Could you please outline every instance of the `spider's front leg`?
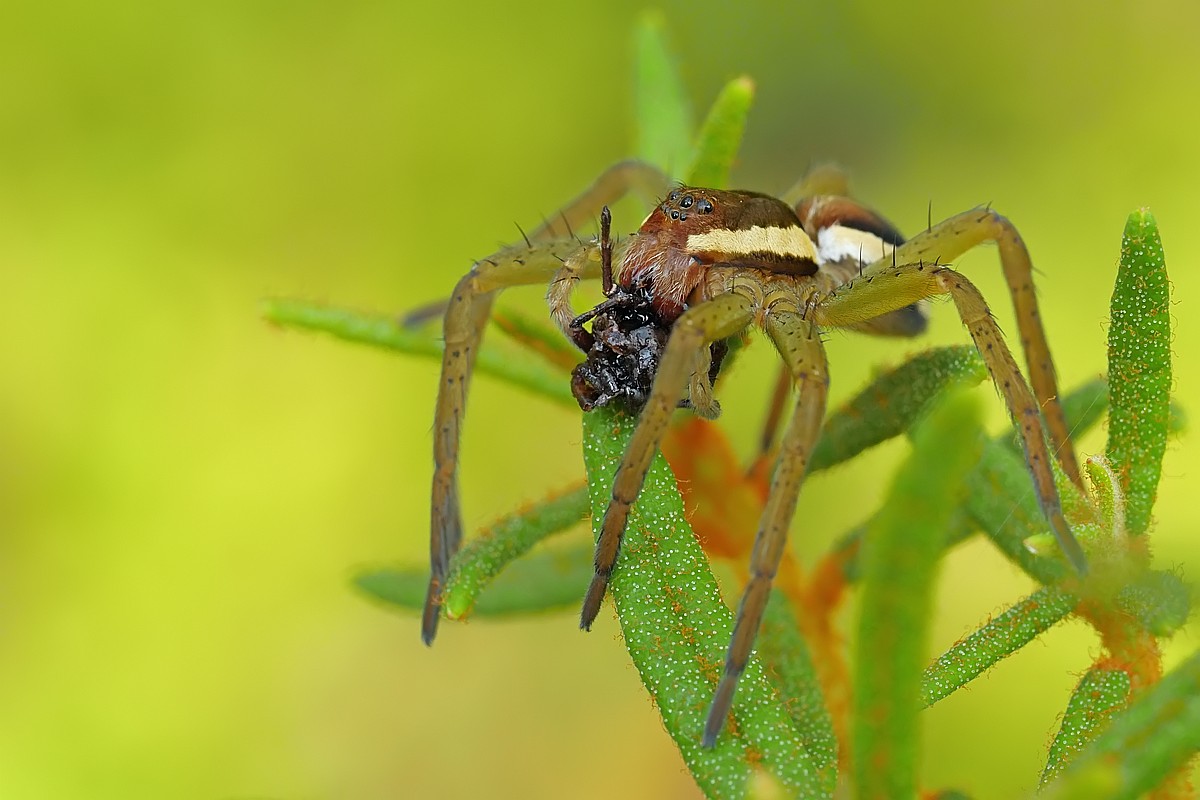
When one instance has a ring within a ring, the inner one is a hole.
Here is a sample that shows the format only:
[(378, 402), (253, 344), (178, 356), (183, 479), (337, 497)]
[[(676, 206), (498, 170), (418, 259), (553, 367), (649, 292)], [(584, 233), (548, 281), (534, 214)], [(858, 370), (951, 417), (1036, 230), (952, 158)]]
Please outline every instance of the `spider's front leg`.
[(798, 313), (767, 311), (764, 327), (778, 350), (797, 390), (797, 401), (792, 418), (782, 440), (766, 503), (752, 550), (749, 581), (744, 591), (737, 615), (723, 674), (711, 704), (704, 731), (703, 746), (713, 747), (730, 711), (738, 680), (745, 668), (762, 620), (772, 584), (788, 539), (788, 532), (813, 448), (819, 435), (826, 404), (828, 381), (826, 358), (817, 327)]
[(462, 538), (462, 526), (457, 483), (458, 450), (471, 373), (496, 294), (505, 287), (545, 283), (566, 263), (575, 264), (581, 275), (592, 277), (599, 272), (599, 249), (595, 245), (583, 246), (571, 239), (510, 247), (478, 263), (459, 281), (448, 303), (443, 322), (444, 348), (433, 430), (435, 467), (432, 485), (430, 541), (431, 574), (422, 620), (422, 640), (429, 645), (436, 636), (441, 606), (441, 596), (451, 557), (457, 552)]
[(673, 325), (668, 342), (654, 379), (649, 397), (639, 417), (637, 425), (614, 479), (611, 500), (603, 518), (594, 556), (595, 571), (582, 606), (580, 627), (588, 631), (598, 614), (615, 562), (630, 510), (642, 487), (653, 456), (657, 450), (680, 398), (696, 367), (698, 354), (713, 342), (730, 336), (746, 327), (752, 321), (751, 300), (738, 294), (726, 294), (689, 308)]
[(574, 236), (574, 229), (587, 223), (605, 203), (614, 202), (631, 191), (655, 201), (669, 181), (661, 171), (642, 162), (624, 161), (608, 169), (589, 188), (519, 244), (504, 249), (477, 263), (459, 282), (445, 307), (443, 360), (434, 420), (434, 476), (432, 481), (430, 543), (431, 574), (422, 619), (422, 639), (428, 646), (435, 638), (440, 617), (442, 593), (450, 562), (463, 537), (457, 482), (457, 460), (470, 376), (496, 293), (505, 288), (520, 285), (543, 284), (566, 269), (575, 280), (599, 277), (601, 253), (598, 243), (583, 243)]
[[(813, 320), (821, 326), (847, 327), (934, 295), (950, 295), (1017, 427), (1040, 506), (1065, 556), (1080, 574), (1086, 574), (1086, 559), (1062, 513), (1060, 499), (1054, 480), (1039, 403), (1023, 377), (986, 303), (977, 288), (959, 272), (929, 263), (916, 262), (870, 269), (820, 300), (813, 310)], [(1051, 396), (1052, 406), (1058, 410), (1057, 398)]]

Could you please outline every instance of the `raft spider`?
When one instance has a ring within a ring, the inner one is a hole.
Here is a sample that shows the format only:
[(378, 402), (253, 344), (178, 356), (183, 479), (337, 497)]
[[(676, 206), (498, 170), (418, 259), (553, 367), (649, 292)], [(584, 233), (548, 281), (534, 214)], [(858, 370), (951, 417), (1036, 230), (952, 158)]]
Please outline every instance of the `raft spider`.
[[(445, 577), (462, 536), (457, 483), (458, 448), (472, 367), (496, 293), (510, 286), (547, 283), (551, 316), (566, 335), (586, 350), (593, 340), (580, 321), (610, 309), (615, 294), (639, 295), (649, 315), (668, 333), (632, 439), (616, 475), (595, 552), (595, 573), (582, 604), (581, 627), (590, 630), (604, 597), (630, 511), (675, 408), (684, 400), (700, 415), (714, 416), (712, 347), (754, 324), (773, 342), (796, 389), (797, 402), (783, 438), (751, 556), (750, 577), (741, 600), (723, 674), (710, 707), (702, 743), (712, 747), (724, 725), (758, 631), (826, 405), (827, 365), (820, 330), (844, 327), (878, 335), (911, 337), (925, 330), (926, 316), (920, 300), (949, 295), (1017, 426), (1038, 501), (1065, 555), (1081, 574), (1086, 568), (1083, 553), (1063, 516), (1050, 462), (1055, 456), (1070, 479), (1080, 485), (1079, 470), (1059, 401), (1055, 374), (1034, 291), (1030, 256), (1012, 223), (989, 208), (978, 208), (953, 216), (906, 241), (885, 219), (849, 197), (841, 174), (827, 169), (814, 171), (782, 200), (764, 194), (669, 185), (663, 173), (643, 163), (623, 162), (606, 171), (594, 185), (528, 237), (475, 264), (454, 289), (444, 316), (444, 351), (435, 418), (431, 529), (431, 576), (422, 625), (423, 640), (430, 645), (436, 634)], [(986, 240), (997, 244), (1033, 386), (1026, 382), (977, 287), (947, 263)], [(582, 243), (571, 231), (591, 219), (596, 210), (633, 190), (655, 204), (634, 237), (615, 245), (607, 234), (607, 209), (602, 237)], [(578, 281), (602, 277), (609, 304), (576, 318), (569, 300)]]

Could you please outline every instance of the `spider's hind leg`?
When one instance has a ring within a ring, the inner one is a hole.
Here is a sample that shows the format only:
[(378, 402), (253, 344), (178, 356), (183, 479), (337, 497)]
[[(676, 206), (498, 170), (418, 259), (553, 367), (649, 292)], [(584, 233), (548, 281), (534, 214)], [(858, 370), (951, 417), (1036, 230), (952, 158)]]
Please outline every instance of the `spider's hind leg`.
[(997, 243), (1002, 267), (1013, 303), (1020, 337), (1030, 375), (1030, 382), (1042, 413), (1058, 460), (1063, 470), (1076, 486), (1083, 487), (1077, 459), (1060, 403), (1056, 375), (1039, 309), (1033, 281), (1033, 266), (1027, 249), (1017, 230), (1009, 220), (991, 209), (978, 208), (957, 215), (935, 225), (897, 248), (893, 258), (871, 265), (864, 274), (886, 273), (893, 264), (925, 264), (950, 263), (968, 250), (983, 242), (991, 241)]
[[(936, 267), (919, 261), (878, 269), (868, 269), (863, 275), (840, 287), (820, 301), (814, 310), (815, 321), (822, 326), (849, 327), (879, 314), (886, 313), (920, 299), (937, 295), (950, 295), (1017, 427), (1040, 506), (1065, 556), (1080, 574), (1086, 573), (1086, 560), (1062, 513), (1060, 499), (1054, 479), (1040, 411), (1042, 407), (1024, 379), (984, 299), (976, 287), (962, 274), (945, 267)], [(1051, 395), (1052, 406), (1058, 410), (1057, 398)]]

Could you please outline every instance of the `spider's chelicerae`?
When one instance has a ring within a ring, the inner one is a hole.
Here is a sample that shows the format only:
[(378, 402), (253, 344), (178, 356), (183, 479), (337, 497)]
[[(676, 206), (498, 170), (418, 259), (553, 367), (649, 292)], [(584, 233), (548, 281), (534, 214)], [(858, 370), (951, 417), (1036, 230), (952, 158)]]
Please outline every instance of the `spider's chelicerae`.
[[(643, 405), (634, 434), (617, 473), (595, 551), (595, 573), (582, 605), (581, 628), (590, 629), (604, 597), (630, 511), (675, 408), (684, 403), (706, 417), (718, 412), (711, 388), (724, 341), (752, 325), (762, 328), (777, 349), (797, 394), (796, 407), (784, 433), (751, 557), (750, 578), (742, 596), (724, 670), (710, 708), (702, 743), (712, 747), (722, 728), (756, 636), (825, 409), (828, 378), (821, 328), (849, 328), (873, 334), (910, 337), (926, 327), (922, 299), (948, 294), (975, 343), (1018, 429), (1038, 500), (1065, 555), (1082, 573), (1084, 557), (1062, 514), (1050, 462), (1056, 455), (1066, 474), (1078, 485), (1079, 471), (1057, 395), (1055, 373), (1038, 310), (1028, 252), (1012, 223), (988, 208), (955, 215), (907, 241), (885, 219), (848, 197), (841, 173), (825, 169), (812, 173), (782, 200), (762, 194), (670, 185), (662, 172), (633, 161), (612, 167), (586, 192), (523, 241), (478, 262), (456, 285), (444, 318), (445, 347), (434, 427), (435, 472), (432, 485), (431, 576), (423, 620), (422, 637), (428, 645), (435, 637), (445, 576), (463, 535), (455, 471), (471, 370), (496, 293), (506, 287), (549, 282), (548, 301), (556, 324), (590, 356), (574, 384), (582, 405), (622, 398)], [(1033, 388), (1024, 379), (979, 290), (947, 263), (984, 241), (995, 241), (1013, 301)], [(635, 235), (613, 247), (606, 208), (600, 238), (582, 243), (571, 231), (593, 218), (597, 209), (631, 190), (649, 198), (655, 206)], [(578, 280), (602, 277), (607, 301), (577, 318), (569, 301)], [(591, 333), (582, 323), (594, 317)]]

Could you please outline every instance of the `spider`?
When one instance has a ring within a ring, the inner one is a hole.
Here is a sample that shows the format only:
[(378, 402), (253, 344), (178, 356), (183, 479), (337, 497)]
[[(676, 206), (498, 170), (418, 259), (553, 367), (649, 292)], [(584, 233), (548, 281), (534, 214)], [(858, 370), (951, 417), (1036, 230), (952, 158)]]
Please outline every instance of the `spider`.
[[(444, 316), (444, 351), (435, 418), (431, 526), (431, 575), (422, 624), (423, 641), (433, 643), (440, 614), (440, 592), (462, 535), (456, 472), (460, 436), (472, 366), (495, 295), (505, 287), (550, 282), (547, 296), (552, 318), (569, 339), (597, 356), (589, 359), (591, 403), (623, 394), (643, 409), (617, 474), (595, 548), (595, 572), (582, 604), (580, 628), (591, 629), (616, 562), (628, 515), (676, 406), (683, 404), (709, 418), (719, 413), (712, 386), (724, 341), (755, 325), (763, 330), (776, 348), (798, 399), (780, 445), (722, 675), (709, 710), (701, 743), (713, 747), (722, 729), (756, 637), (825, 409), (828, 381), (821, 329), (846, 328), (878, 335), (911, 337), (925, 330), (924, 299), (949, 295), (1017, 426), (1038, 501), (1063, 552), (1081, 575), (1087, 570), (1084, 556), (1062, 513), (1051, 464), (1054, 457), (1074, 484), (1082, 481), (1059, 401), (1055, 373), (1038, 309), (1028, 251), (1012, 223), (987, 207), (959, 213), (907, 241), (883, 217), (847, 196), (846, 179), (837, 171), (818, 168), (781, 199), (762, 194), (674, 185), (654, 167), (627, 161), (607, 170), (589, 189), (531, 235), (475, 264), (454, 289)], [(986, 240), (997, 243), (1033, 385), (1027, 383), (977, 287), (946, 263)], [(603, 206), (632, 191), (651, 201), (654, 208), (633, 237), (615, 244), (609, 236), (606, 207), (600, 237), (581, 242), (572, 231)], [(599, 277), (607, 300), (585, 315), (574, 315), (570, 300), (578, 281)], [(620, 336), (647, 329), (650, 337), (626, 345), (633, 362), (612, 361)]]

